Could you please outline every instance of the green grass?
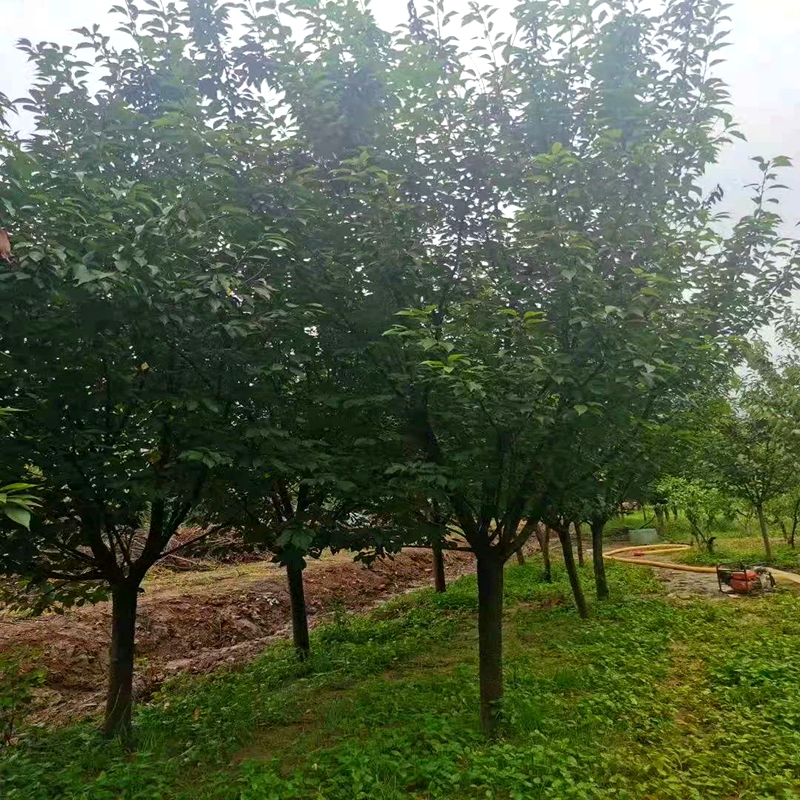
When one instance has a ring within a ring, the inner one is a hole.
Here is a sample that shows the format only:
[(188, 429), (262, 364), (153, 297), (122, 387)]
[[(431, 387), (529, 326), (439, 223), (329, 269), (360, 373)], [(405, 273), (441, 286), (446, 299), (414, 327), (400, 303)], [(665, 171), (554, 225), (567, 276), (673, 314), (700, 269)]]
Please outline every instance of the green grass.
[(297, 664), (287, 646), (275, 646), (244, 670), (178, 681), (135, 717), (140, 749), (132, 756), (104, 744), (87, 725), (32, 736), (0, 759), (0, 796), (9, 800), (105, 799), (222, 800), (423, 800), (632, 798), (797, 798), (800, 788), (800, 598), (786, 593), (738, 602), (669, 603), (647, 569), (609, 564), (613, 600), (592, 606), (592, 618), (584, 623), (575, 616), (561, 569), (553, 586), (541, 582), (541, 567), (534, 561), (507, 571), (505, 730), (499, 740), (485, 741), (477, 727), (476, 593), (474, 577), (463, 578), (438, 597), (427, 590), (400, 598), (367, 617), (344, 616), (314, 634), (314, 658), (306, 665)]
[[(684, 563), (709, 566), (713, 566), (719, 563), (734, 563), (743, 562), (748, 565), (755, 565), (767, 563), (763, 543), (760, 537), (750, 537), (748, 538), (717, 538), (712, 554), (696, 548), (679, 555), (675, 560)], [(779, 569), (800, 572), (800, 550), (792, 548), (781, 542), (771, 541), (773, 559), (770, 564)]]

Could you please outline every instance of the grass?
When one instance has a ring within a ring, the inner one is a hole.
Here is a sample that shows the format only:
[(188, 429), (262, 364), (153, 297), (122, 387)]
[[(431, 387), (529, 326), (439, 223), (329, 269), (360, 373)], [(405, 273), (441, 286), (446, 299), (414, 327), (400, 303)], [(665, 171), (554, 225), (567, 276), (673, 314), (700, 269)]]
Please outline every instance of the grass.
[[(742, 538), (718, 538), (716, 542), (712, 553), (696, 549), (681, 554), (675, 560), (685, 563), (698, 565), (713, 566), (719, 563), (734, 563), (743, 562), (748, 565), (765, 564), (766, 560), (763, 542), (760, 537)], [(771, 541), (772, 557), (771, 565), (779, 569), (800, 572), (800, 550), (794, 549), (781, 542)]]
[(84, 726), (33, 735), (0, 759), (0, 796), (9, 800), (113, 800), (378, 800), (573, 799), (794, 798), (800, 795), (800, 597), (782, 593), (756, 600), (671, 604), (646, 569), (609, 564), (613, 600), (593, 605), (591, 620), (582, 623), (572, 608), (564, 575), (557, 567), (554, 585), (542, 583), (540, 566), (535, 559), (507, 570), (505, 730), (499, 739), (486, 742), (477, 728), (476, 590), (474, 577), (461, 578), (442, 596), (426, 590), (402, 597), (366, 617), (342, 615), (314, 634), (314, 657), (300, 666), (286, 646), (276, 646), (243, 670), (177, 681), (136, 715), (140, 749), (132, 756), (101, 742), (94, 731)]

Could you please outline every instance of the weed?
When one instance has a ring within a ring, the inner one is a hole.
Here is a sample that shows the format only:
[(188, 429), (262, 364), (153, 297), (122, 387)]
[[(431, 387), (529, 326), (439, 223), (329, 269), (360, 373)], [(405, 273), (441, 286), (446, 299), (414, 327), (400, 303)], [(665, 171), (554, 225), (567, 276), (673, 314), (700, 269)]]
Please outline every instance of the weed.
[(6, 654), (0, 654), (0, 745), (9, 746), (18, 733), (21, 722), (34, 699), (35, 691), (45, 680), (46, 670), (34, 666), (39, 654), (28, 650), (20, 649)]

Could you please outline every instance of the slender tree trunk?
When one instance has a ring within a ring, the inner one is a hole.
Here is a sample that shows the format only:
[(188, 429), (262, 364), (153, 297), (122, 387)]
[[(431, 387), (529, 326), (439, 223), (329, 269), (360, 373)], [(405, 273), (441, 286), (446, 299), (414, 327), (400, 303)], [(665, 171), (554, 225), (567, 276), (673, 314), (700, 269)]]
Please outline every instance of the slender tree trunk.
[(446, 591), (446, 583), (443, 550), (441, 544), (434, 542), (432, 547), (433, 553), (434, 580), (435, 590), (438, 594)]
[(502, 620), (504, 563), (494, 548), (488, 548), (488, 552), (482, 554), (477, 557), (478, 594), (479, 602), (479, 655), (481, 722), (483, 730), (486, 734), (492, 734), (497, 730), (500, 720), (503, 691), (502, 660)]
[(772, 562), (772, 553), (768, 529), (762, 505), (758, 503), (756, 510), (766, 555), (768, 562)]
[(609, 597), (609, 593), (605, 570), (603, 554), (603, 535), (604, 521), (594, 521), (591, 523), (592, 539), (592, 554), (596, 593), (598, 600), (604, 600)]
[(552, 582), (552, 574), (549, 547), (550, 537), (550, 530), (547, 526), (536, 525), (536, 536), (542, 553), (544, 566), (544, 579), (547, 583)]
[(790, 536), (787, 529), (785, 522), (783, 518), (779, 518), (777, 520), (786, 543), (789, 544), (790, 540)]
[(580, 617), (584, 619), (589, 617), (588, 608), (580, 582), (574, 557), (571, 540), (568, 527), (557, 531), (562, 548), (564, 561), (572, 590), (576, 606)]
[(582, 532), (581, 523), (577, 522), (574, 525), (576, 538), (578, 557), (578, 562), (581, 567), (584, 566), (584, 553)]
[(526, 562), (522, 547), (522, 545), (516, 552), (516, 557), (518, 565), (525, 565)]
[(676, 505), (672, 507), (672, 512), (674, 519), (674, 520), (678, 520), (679, 516), (679, 509)]
[(293, 644), (301, 661), (307, 659), (310, 653), (309, 633), (302, 567), (292, 563), (286, 566), (291, 608)]
[(112, 625), (108, 680), (108, 687), (103, 732), (108, 738), (118, 737), (127, 744), (131, 742), (132, 734), (131, 725), (134, 661), (135, 629), (137, 610), (138, 585), (130, 582), (112, 587)]
[(654, 508), (657, 524), (657, 531), (659, 535), (662, 535), (664, 530), (665, 514), (665, 510), (663, 506), (659, 505), (655, 505)]

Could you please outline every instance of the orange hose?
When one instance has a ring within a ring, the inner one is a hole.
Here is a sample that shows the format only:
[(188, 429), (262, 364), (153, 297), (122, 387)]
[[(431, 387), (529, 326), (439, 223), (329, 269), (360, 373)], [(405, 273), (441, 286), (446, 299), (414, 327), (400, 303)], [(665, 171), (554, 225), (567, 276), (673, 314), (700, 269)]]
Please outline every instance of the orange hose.
[[(650, 554), (684, 551), (691, 548), (691, 545), (679, 544), (656, 544), (654, 545), (630, 546), (613, 550), (603, 554), (605, 558), (613, 561), (667, 569), (706, 574), (715, 574), (717, 568), (682, 564), (665, 561), (659, 561), (634, 557), (628, 557), (620, 554), (636, 551), (646, 551)], [(780, 570), (769, 569), (775, 579), (800, 585), (800, 575)]]

